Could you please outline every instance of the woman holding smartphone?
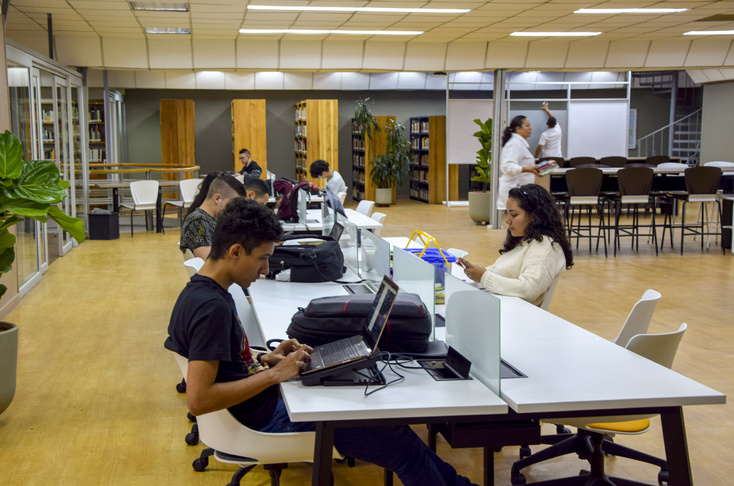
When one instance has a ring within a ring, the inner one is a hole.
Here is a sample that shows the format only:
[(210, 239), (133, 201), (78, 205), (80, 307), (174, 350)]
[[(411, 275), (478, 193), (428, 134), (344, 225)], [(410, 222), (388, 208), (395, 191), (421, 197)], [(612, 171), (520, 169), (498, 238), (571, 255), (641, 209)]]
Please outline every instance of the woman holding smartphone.
[(465, 274), (474, 281), (478, 282), (486, 289), (496, 294), (519, 297), (538, 306), (556, 277), (565, 269), (570, 269), (573, 264), (573, 255), (557, 210), (548, 192), (540, 186), (533, 184), (529, 184), (509, 189), (506, 212), (507, 236), (499, 257), (492, 266), (486, 267), (472, 263), (462, 258), (458, 260), (465, 269)]

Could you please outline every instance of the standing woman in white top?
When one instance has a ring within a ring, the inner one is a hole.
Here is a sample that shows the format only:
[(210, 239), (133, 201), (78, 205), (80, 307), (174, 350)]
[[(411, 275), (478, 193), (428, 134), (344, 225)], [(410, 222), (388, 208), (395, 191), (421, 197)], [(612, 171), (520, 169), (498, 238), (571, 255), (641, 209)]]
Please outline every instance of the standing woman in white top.
[(529, 149), (529, 145), (526, 139), (530, 137), (532, 130), (529, 120), (524, 115), (519, 115), (513, 118), (509, 126), (504, 129), (502, 140), (502, 147), (500, 163), (500, 174), (497, 202), (497, 210), (505, 210), (509, 191), (512, 187), (534, 183), (536, 175), (540, 175), (536, 167), (535, 159)]
[(465, 274), (491, 292), (502, 295), (519, 297), (535, 305), (540, 305), (554, 280), (559, 274), (573, 265), (573, 257), (571, 248), (558, 212), (549, 193), (539, 185), (531, 184), (510, 189), (506, 214), (507, 236), (500, 256), (493, 265), (486, 267), (472, 263), (462, 258), (458, 260), (465, 269)]
[(549, 109), (547, 102), (543, 102), (542, 108), (549, 117), (547, 123), (548, 130), (544, 131), (541, 135), (535, 153), (535, 158), (539, 157), (542, 151), (543, 157), (556, 157), (563, 158), (561, 146), (562, 142), (562, 131), (560, 125), (558, 125), (557, 120)]

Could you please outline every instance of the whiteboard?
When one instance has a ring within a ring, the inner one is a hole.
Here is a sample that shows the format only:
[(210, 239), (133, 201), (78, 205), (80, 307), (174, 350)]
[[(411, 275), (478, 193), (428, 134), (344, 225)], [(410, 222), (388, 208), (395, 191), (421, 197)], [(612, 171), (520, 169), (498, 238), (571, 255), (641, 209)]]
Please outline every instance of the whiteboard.
[(590, 156), (598, 158), (609, 156), (627, 156), (628, 134), (628, 100), (571, 100), (569, 107), (567, 139), (567, 158), (581, 156)]
[(485, 120), (492, 117), (493, 101), (486, 99), (449, 99), (448, 106), (447, 129), (447, 164), (476, 164), (476, 153), (481, 147), (477, 138), (473, 135), (481, 128), (472, 120), (477, 119)]

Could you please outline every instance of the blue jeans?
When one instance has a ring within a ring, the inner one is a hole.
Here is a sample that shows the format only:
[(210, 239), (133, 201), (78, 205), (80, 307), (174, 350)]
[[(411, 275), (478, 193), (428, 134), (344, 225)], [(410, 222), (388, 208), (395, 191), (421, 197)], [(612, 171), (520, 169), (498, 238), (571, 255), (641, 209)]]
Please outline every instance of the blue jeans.
[[(467, 478), (458, 475), (455, 469), (439, 457), (407, 426), (335, 428), (334, 446), (343, 454), (386, 468), (396, 473), (405, 486), (468, 486), (472, 484)], [(278, 433), (291, 432), (315, 431), (315, 424), (311, 422), (290, 422), (284, 403), (280, 400), (269, 424), (262, 428), (262, 432)]]

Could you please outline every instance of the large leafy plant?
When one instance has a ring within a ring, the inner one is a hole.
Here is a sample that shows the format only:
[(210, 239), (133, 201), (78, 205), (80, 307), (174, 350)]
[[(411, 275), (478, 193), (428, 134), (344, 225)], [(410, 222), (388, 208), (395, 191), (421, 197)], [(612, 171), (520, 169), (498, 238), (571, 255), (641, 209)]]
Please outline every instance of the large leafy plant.
[[(0, 137), (0, 275), (9, 272), (15, 259), (14, 249), (16, 238), (8, 229), (28, 217), (44, 223), (50, 218), (58, 223), (59, 227), (67, 232), (80, 243), (85, 240), (85, 234), (82, 220), (67, 215), (56, 205), (67, 196), (68, 182), (61, 179), (59, 171), (54, 162), (44, 160), (24, 161), (22, 143), (11, 131), (5, 131)], [(7, 291), (6, 286), (0, 284), (0, 297)]]
[(372, 114), (366, 103), (371, 99), (368, 97), (364, 99), (358, 99), (355, 103), (355, 112), (354, 116), (358, 131), (360, 135), (363, 139), (369, 139), (372, 143), (374, 135), (380, 133), (381, 129), (376, 119)]
[(410, 168), (413, 158), (410, 152), (410, 143), (403, 135), (405, 128), (402, 124), (397, 123), (393, 120), (389, 120), (388, 124), (385, 126), (386, 136), (386, 152), (376, 157), (371, 163), (370, 176), (375, 187), (383, 189), (402, 184), (409, 179)]
[(477, 152), (475, 170), (477, 175), (471, 178), (471, 181), (482, 183), (482, 191), (486, 192), (491, 181), (491, 169), (490, 165), (492, 148), (492, 119), (489, 117), (485, 123), (478, 119), (473, 120), (481, 129), (473, 135), (477, 137), (481, 147)]

